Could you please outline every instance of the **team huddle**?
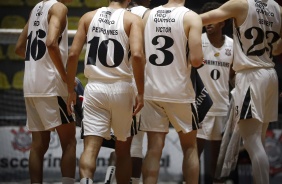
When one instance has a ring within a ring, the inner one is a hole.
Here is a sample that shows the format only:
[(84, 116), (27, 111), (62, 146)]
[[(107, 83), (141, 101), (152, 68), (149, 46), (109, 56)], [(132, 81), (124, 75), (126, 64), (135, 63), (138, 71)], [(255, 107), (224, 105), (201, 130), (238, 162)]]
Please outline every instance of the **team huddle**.
[[(78, 103), (75, 89), (78, 84), (76, 78), (79, 56), (86, 43), (86, 50), (84, 64), (84, 75), (88, 80), (83, 92), (81, 132), (84, 144), (84, 148), (79, 161), (80, 184), (92, 184), (95, 177), (96, 162), (100, 149), (107, 140), (114, 138), (114, 162), (107, 172), (105, 183), (131, 184), (158, 184), (161, 156), (165, 143), (165, 139), (171, 125), (178, 133), (183, 155), (182, 171), (184, 183), (199, 184), (199, 159), (207, 142), (211, 145), (210, 156), (212, 161), (208, 173), (210, 182), (224, 183), (224, 179), (216, 177), (217, 162), (224, 132), (230, 109), (234, 109), (234, 121), (251, 160), (253, 179), (256, 184), (269, 184), (269, 163), (264, 147), (265, 133), (270, 122), (278, 121), (278, 78), (274, 68), (273, 55), (280, 54), (277, 48), (281, 46), (282, 28), (282, 8), (273, 0), (230, 0), (223, 4), (212, 2), (205, 3), (199, 14), (184, 6), (186, 0), (168, 0), (167, 4), (149, 9), (150, 0), (109, 0), (109, 6), (85, 13), (79, 20), (78, 27), (70, 48), (68, 50), (67, 19), (68, 8), (63, 4), (72, 0), (43, 0), (34, 7), (16, 45), (16, 54), (25, 58), (24, 93), (27, 116), (27, 129), (32, 132), (32, 143), (29, 160), (30, 183), (43, 183), (43, 165), (44, 155), (48, 149), (50, 140), (50, 131), (57, 131), (60, 140), (62, 151), (61, 164), (62, 184), (71, 184), (75, 182), (76, 150), (74, 107)], [(229, 19), (233, 23), (233, 39), (223, 34), (223, 30)], [(148, 144), (144, 158), (142, 152), (143, 135), (147, 136)], [(231, 98), (235, 103), (230, 103)]]

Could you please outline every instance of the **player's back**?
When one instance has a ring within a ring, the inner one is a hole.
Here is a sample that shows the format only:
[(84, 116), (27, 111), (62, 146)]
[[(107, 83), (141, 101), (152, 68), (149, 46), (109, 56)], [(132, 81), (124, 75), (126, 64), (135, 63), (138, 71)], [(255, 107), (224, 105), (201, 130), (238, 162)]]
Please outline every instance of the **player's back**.
[(87, 36), (87, 44), (85, 62), (85, 68), (84, 73), (87, 78), (92, 79), (106, 81), (104, 80), (109, 80), (132, 79), (132, 75), (131, 66), (128, 60), (129, 40), (124, 28), (124, 17), (125, 9), (114, 9), (107, 7), (103, 7), (98, 9), (93, 18), (89, 26)]
[[(46, 45), (46, 41), (49, 27), (48, 18), (49, 11), (54, 4), (59, 3), (55, 0), (50, 0), (48, 1), (43, 1), (39, 3), (35, 6), (31, 12), (29, 20), (28, 29), (28, 33), (26, 49), (25, 67), (24, 84), (24, 93), (25, 97), (61, 96), (66, 96), (67, 92), (66, 84), (62, 80), (59, 73), (56, 68), (48, 52)], [(63, 64), (65, 67), (66, 65), (68, 53), (68, 43), (67, 26), (66, 26), (59, 40), (59, 50), (60, 48)]]
[(146, 63), (145, 98), (147, 99), (181, 103), (188, 102), (194, 102), (195, 97), (190, 78), (190, 68), (188, 67), (187, 54), (187, 37), (184, 31), (183, 22), (184, 15), (191, 10), (184, 7), (174, 7), (168, 8), (160, 6), (151, 10), (145, 26), (145, 39)]
[(273, 0), (263, 1), (258, 1), (248, 0), (248, 11), (247, 16), (244, 23), (240, 26), (238, 28), (234, 26), (233, 32), (234, 32), (234, 63), (233, 67), (235, 71), (238, 71), (246, 69), (262, 67), (268, 68), (270, 67), (274, 67), (274, 63), (272, 61), (272, 47), (273, 43), (277, 41), (280, 37), (279, 35), (281, 27), (281, 23), (280, 8), (278, 4)]

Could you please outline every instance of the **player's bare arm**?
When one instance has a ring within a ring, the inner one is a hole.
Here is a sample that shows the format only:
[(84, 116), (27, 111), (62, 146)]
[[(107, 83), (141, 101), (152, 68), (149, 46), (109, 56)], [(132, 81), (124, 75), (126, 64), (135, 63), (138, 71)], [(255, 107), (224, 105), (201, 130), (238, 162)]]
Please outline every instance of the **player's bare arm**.
[(20, 35), (16, 44), (15, 51), (16, 54), (24, 58), (25, 58), (26, 46), (27, 38), (28, 30), (28, 26), (29, 22), (27, 22)]
[(235, 22), (237, 26), (240, 26), (244, 21), (248, 11), (248, 5), (247, 0), (229, 0), (220, 7), (219, 8), (205, 13), (200, 15), (202, 19), (203, 23), (203, 25), (213, 24), (214, 23), (221, 22), (230, 18), (235, 18)]
[[(282, 26), (281, 24), (280, 34), (280, 38), (274, 45), (273, 43), (273, 47), (272, 54), (274, 55), (278, 55), (282, 53), (282, 48), (281, 50), (282, 46)], [(280, 11), (281, 21), (282, 19), (282, 8), (280, 5)]]
[(282, 48), (281, 50), (282, 46), (282, 42), (281, 37), (277, 42), (273, 44), (273, 48), (272, 53), (274, 56), (278, 55), (282, 53)]
[(201, 35), (202, 33), (202, 23), (201, 18), (199, 15), (192, 11), (190, 11), (186, 13), (184, 17), (184, 28), (186, 35), (188, 39), (189, 53), (189, 59), (193, 67), (197, 67), (196, 68), (202, 65), (203, 58), (202, 47)]
[(67, 104), (68, 112), (70, 115), (72, 113), (71, 106), (72, 104), (76, 104), (76, 95), (74, 91), (75, 83), (75, 77), (77, 70), (79, 56), (84, 45), (86, 41), (87, 33), (89, 26), (93, 16), (94, 16), (95, 12), (89, 12), (85, 14), (84, 14), (79, 21), (77, 31), (74, 37), (72, 45), (70, 49), (67, 64), (67, 76), (68, 96), (68, 100)]
[(138, 92), (134, 109), (134, 115), (141, 110), (144, 104), (143, 98), (144, 90), (144, 68), (145, 64), (144, 45), (144, 26), (141, 18), (129, 12), (125, 12), (125, 30), (127, 34), (129, 37), (129, 41), (131, 53), (131, 58), (134, 76)]
[(60, 74), (62, 79), (62, 80), (66, 82), (66, 72), (64, 67), (63, 64), (59, 48), (59, 38), (66, 26), (68, 9), (67, 8), (64, 4), (58, 2), (51, 7), (49, 11), (48, 17), (49, 21), (48, 32), (46, 41), (46, 45), (51, 58), (56, 68)]

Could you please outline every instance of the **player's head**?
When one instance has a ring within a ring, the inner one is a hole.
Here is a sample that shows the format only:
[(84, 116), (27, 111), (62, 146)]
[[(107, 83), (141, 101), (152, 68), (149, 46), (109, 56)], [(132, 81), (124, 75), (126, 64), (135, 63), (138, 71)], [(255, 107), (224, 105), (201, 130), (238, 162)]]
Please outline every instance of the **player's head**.
[(123, 2), (127, 1), (128, 3), (131, 2), (131, 0), (110, 0), (108, 1), (112, 2), (125, 3)]
[(217, 2), (208, 2), (204, 4), (200, 11), (201, 15), (203, 13), (205, 13), (212, 10), (219, 8), (222, 4)]
[[(219, 23), (207, 25), (206, 24), (205, 29), (208, 35), (209, 34), (218, 33), (219, 30), (221, 32), (224, 26), (225, 26), (225, 22), (219, 22)], [(216, 2), (207, 2), (207, 4), (206, 2), (202, 8), (201, 7), (200, 13), (204, 13), (218, 8), (223, 4)]]
[(63, 4), (72, 2), (74, 0), (57, 0), (62, 3), (63, 3)]
[(150, 3), (151, 0), (132, 0), (132, 4), (133, 2), (134, 4), (146, 7), (149, 7)]

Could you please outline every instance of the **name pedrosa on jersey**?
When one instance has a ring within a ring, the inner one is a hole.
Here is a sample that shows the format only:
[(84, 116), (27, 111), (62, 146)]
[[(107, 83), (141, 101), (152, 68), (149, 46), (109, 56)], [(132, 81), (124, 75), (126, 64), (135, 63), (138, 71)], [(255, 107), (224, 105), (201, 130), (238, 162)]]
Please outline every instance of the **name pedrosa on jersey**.
[(228, 67), (229, 69), (230, 63), (218, 61), (210, 60), (204, 60), (204, 63), (207, 65), (213, 65), (217, 66)]
[(107, 35), (118, 35), (118, 30), (108, 30), (104, 28), (100, 27), (97, 27), (93, 26), (92, 28), (92, 32), (101, 33)]

